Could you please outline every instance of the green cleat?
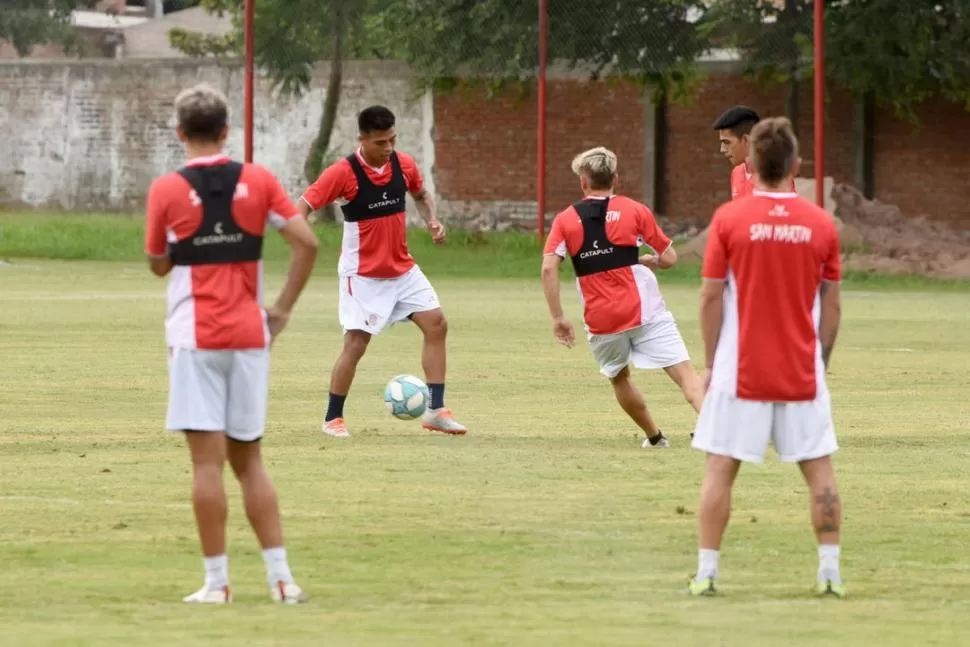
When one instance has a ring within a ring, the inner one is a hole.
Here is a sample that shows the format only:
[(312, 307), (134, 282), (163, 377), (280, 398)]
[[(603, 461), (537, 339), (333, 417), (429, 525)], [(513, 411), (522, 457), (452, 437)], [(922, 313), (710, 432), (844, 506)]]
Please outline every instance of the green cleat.
[(692, 596), (714, 596), (717, 592), (714, 585), (714, 580), (711, 578), (705, 578), (701, 580), (693, 578), (689, 581), (688, 588), (688, 593)]
[(817, 583), (815, 589), (816, 595), (821, 596), (831, 595), (839, 599), (844, 599), (846, 595), (846, 591), (843, 584), (836, 584), (827, 579), (826, 581)]

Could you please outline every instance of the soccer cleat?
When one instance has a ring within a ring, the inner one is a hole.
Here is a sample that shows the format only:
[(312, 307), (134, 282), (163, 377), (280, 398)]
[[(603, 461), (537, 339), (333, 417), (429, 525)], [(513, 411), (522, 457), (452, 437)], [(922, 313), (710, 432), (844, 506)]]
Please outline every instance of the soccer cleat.
[(190, 595), (183, 598), (183, 602), (197, 604), (229, 604), (232, 600), (232, 595), (229, 586), (224, 586), (220, 588), (210, 589), (204, 587)]
[(300, 604), (308, 602), (308, 598), (302, 589), (294, 583), (286, 584), (282, 580), (277, 582), (276, 586), (272, 587), (270, 591), (271, 597), (275, 602), (280, 602), (284, 604)]
[(816, 584), (815, 591), (816, 595), (821, 596), (831, 595), (839, 599), (844, 599), (846, 595), (846, 591), (843, 584), (835, 584), (830, 580), (826, 580), (823, 582), (819, 582)]
[(706, 578), (699, 580), (693, 577), (688, 584), (688, 593), (692, 596), (714, 596), (717, 592), (715, 588), (713, 578)]
[(664, 436), (662, 432), (659, 432), (657, 436), (653, 438), (645, 438), (641, 446), (641, 447), (646, 449), (655, 448), (668, 448), (669, 444), (668, 439)]
[(467, 433), (467, 428), (455, 420), (450, 410), (446, 408), (441, 408), (436, 410), (428, 409), (423, 416), (423, 428), (430, 431), (435, 431), (452, 435), (463, 435)]
[(332, 420), (325, 421), (322, 428), (323, 433), (334, 437), (341, 438), (349, 437), (349, 433), (347, 429), (343, 418), (336, 418)]

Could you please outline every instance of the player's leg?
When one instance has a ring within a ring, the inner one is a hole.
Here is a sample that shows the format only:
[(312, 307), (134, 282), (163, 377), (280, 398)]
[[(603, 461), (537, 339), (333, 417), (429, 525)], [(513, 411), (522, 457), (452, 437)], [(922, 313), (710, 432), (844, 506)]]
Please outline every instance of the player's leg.
[(294, 582), (285, 551), (277, 494), (262, 460), (260, 442), (263, 435), (267, 410), (270, 358), (268, 350), (234, 351), (234, 361), (229, 382), (228, 415), (228, 457), (234, 473), (241, 486), (246, 514), (261, 546), (267, 571), (267, 579), (272, 600), (294, 604), (306, 601), (304, 593)]
[(646, 438), (642, 444), (643, 448), (668, 447), (669, 443), (649, 412), (643, 395), (633, 383), (628, 366), (632, 351), (632, 333), (628, 331), (614, 334), (590, 336), (588, 342), (593, 356), (600, 368), (600, 373), (610, 380), (616, 400), (627, 415), (644, 431)]
[(711, 595), (715, 593), (714, 584), (718, 577), (719, 559), (722, 538), (730, 518), (733, 484), (742, 462), (762, 463), (772, 432), (772, 403), (740, 400), (729, 394), (713, 390), (707, 394), (699, 415), (692, 446), (706, 453), (707, 459), (698, 513), (699, 533), (698, 572), (689, 585), (691, 595)]
[(642, 393), (633, 383), (629, 366), (625, 366), (610, 380), (617, 401), (626, 414), (644, 431), (647, 437), (643, 444), (643, 448), (654, 447), (668, 447), (669, 443), (651, 416)]
[(185, 432), (192, 463), (192, 493), (193, 507), (202, 548), (205, 578), (203, 587), (183, 600), (192, 603), (226, 603), (231, 601), (228, 572), (228, 561), (225, 549), (225, 529), (227, 502), (223, 484), (223, 468), (226, 457), (226, 441), (223, 431), (227, 426), (226, 416), (230, 354), (225, 351), (204, 351), (174, 348), (170, 350), (169, 361), (170, 388), (166, 426), (168, 430)]
[(812, 524), (818, 540), (819, 567), (817, 574), (818, 592), (843, 597), (845, 593), (839, 565), (840, 551), (841, 502), (831, 457), (838, 449), (831, 409), (830, 396), (824, 386), (814, 401), (779, 404), (775, 405), (775, 426), (773, 430), (773, 442), (782, 462), (799, 464), (809, 490)]
[(448, 323), (441, 309), (439, 298), (430, 282), (417, 265), (416, 266), (400, 279), (394, 307), (389, 318), (391, 324), (407, 319), (416, 324), (423, 334), (422, 355), (422, 364), (431, 399), (423, 420), (423, 427), (429, 430), (455, 435), (467, 434), (467, 428), (456, 420), (444, 402), (447, 359), (447, 343)]
[(699, 414), (704, 398), (704, 387), (703, 380), (689, 360), (686, 360), (673, 365), (665, 367), (665, 371), (669, 376), (681, 390), (687, 400), (695, 410)]
[(327, 434), (336, 437), (349, 437), (344, 418), (344, 405), (356, 373), (357, 367), (365, 353), (371, 337), (379, 333), (387, 323), (389, 315), (393, 307), (393, 281), (380, 281), (363, 277), (342, 277), (340, 281), (338, 310), (340, 323), (344, 331), (343, 345), (340, 353), (331, 370), (328, 405), (322, 430)]

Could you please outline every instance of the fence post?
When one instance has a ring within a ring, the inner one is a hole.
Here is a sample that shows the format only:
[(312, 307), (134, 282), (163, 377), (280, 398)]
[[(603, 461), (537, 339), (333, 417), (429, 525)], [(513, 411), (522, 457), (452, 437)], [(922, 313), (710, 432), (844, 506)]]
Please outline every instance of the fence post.
[(244, 162), (253, 163), (253, 129), (254, 93), (254, 10), (255, 0), (244, 0), (244, 46), (245, 52), (244, 75)]
[(825, 83), (824, 60), (824, 0), (814, 0), (814, 65), (815, 69), (814, 80), (814, 123), (815, 135), (814, 158), (816, 189), (816, 201), (819, 206), (824, 206), (825, 152)]
[(546, 0), (538, 0), (539, 40), (539, 58), (537, 103), (538, 107), (537, 119), (538, 123), (537, 138), (537, 194), (538, 216), (538, 234), (540, 241), (544, 238), (545, 224), (545, 196), (546, 162), (546, 75), (548, 44), (548, 17)]

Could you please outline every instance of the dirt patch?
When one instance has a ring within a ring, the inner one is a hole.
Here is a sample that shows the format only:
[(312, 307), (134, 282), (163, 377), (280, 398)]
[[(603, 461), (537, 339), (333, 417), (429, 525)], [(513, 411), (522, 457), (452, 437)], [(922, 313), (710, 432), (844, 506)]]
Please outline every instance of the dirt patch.
[[(845, 268), (887, 274), (913, 274), (950, 279), (970, 279), (970, 231), (961, 231), (941, 222), (929, 220), (923, 217), (913, 218), (907, 217), (894, 205), (868, 200), (854, 187), (844, 184), (838, 184), (833, 187), (831, 195), (835, 205), (835, 220), (840, 232), (840, 238), (843, 250), (843, 264)], [(677, 249), (681, 259), (702, 260), (707, 237), (707, 228)]]

